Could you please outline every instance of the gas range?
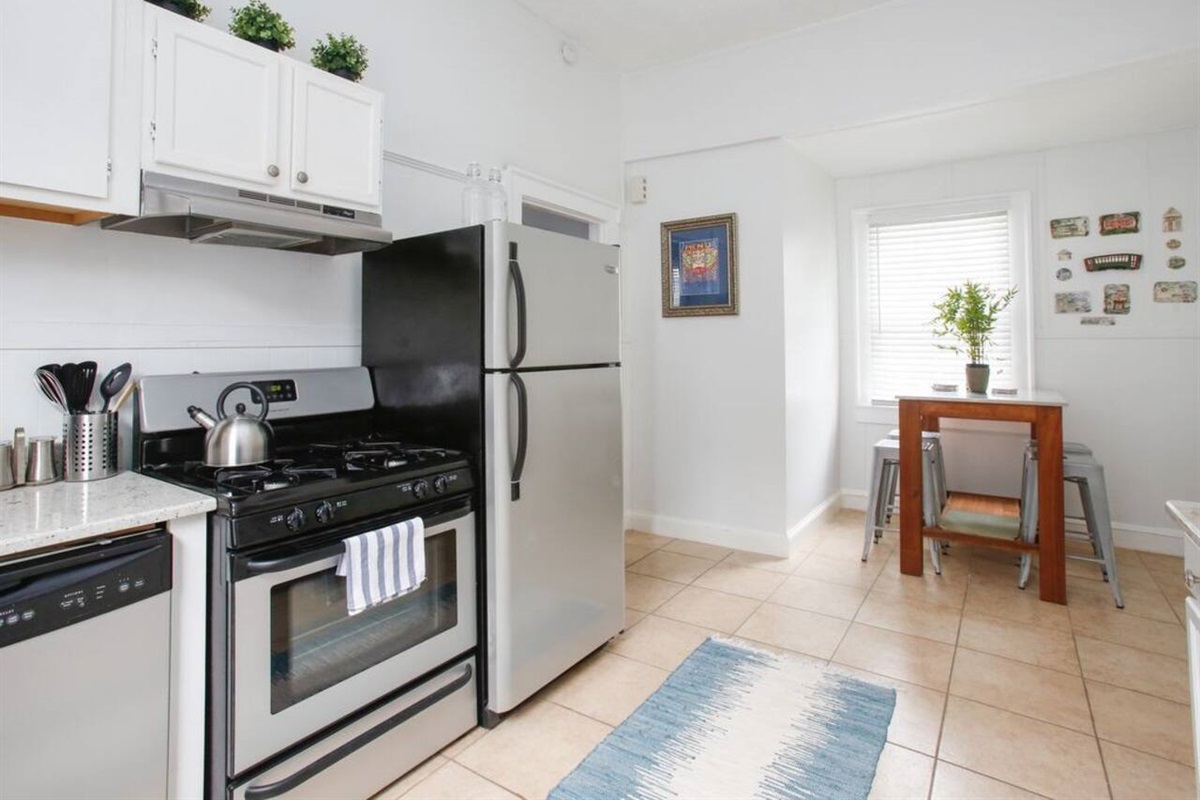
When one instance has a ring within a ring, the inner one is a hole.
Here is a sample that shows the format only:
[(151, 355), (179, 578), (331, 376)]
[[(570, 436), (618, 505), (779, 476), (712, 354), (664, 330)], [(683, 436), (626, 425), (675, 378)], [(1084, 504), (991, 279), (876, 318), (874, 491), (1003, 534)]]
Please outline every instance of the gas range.
[[(233, 549), (334, 529), (384, 513), (400, 512), (468, 492), (475, 487), (467, 457), (457, 450), (411, 442), (411, 437), (376, 428), (374, 418), (362, 408), (372, 402), (369, 383), (346, 389), (345, 384), (366, 375), (365, 370), (294, 372), (290, 378), (258, 382), (287, 388), (270, 404), (268, 420), (275, 432), (276, 445), (272, 461), (235, 467), (209, 467), (202, 461), (205, 432), (180, 412), (190, 404), (212, 404), (212, 395), (241, 374), (148, 377), (142, 380), (136, 447), (140, 472), (215, 497), (217, 516), (227, 521), (220, 528), (228, 533), (226, 547)], [(326, 412), (309, 416), (308, 411)]]

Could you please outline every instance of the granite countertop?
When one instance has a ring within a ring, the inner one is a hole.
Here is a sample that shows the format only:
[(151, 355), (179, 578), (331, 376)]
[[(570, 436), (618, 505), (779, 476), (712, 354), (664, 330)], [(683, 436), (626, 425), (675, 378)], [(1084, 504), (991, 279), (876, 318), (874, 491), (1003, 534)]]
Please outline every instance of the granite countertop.
[(28, 552), (102, 536), (116, 531), (208, 512), (215, 508), (215, 500), (211, 497), (133, 472), (124, 472), (107, 479), (84, 482), (57, 482), (40, 486), (21, 486), (0, 493), (0, 560)]
[(1166, 507), (1171, 516), (1177, 521), (1184, 530), (1186, 535), (1200, 548), (1200, 502), (1174, 500), (1166, 501)]

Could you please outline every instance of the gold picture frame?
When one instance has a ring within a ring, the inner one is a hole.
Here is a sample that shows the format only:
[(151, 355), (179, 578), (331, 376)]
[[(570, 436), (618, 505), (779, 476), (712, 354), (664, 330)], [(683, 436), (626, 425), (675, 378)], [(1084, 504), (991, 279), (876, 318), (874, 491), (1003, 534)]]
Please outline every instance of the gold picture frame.
[(667, 317), (734, 315), (739, 314), (737, 259), (737, 214), (729, 213), (661, 223), (660, 229), (662, 316)]

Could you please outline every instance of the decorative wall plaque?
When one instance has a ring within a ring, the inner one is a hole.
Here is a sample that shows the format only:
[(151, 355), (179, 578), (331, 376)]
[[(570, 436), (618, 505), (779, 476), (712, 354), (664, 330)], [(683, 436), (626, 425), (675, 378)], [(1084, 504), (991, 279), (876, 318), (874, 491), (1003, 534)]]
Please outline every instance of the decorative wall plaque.
[(1128, 253), (1116, 253), (1089, 257), (1084, 259), (1084, 265), (1088, 272), (1112, 270), (1139, 270), (1142, 256), (1138, 254)]
[(1174, 238), (1167, 241), (1166, 244), (1167, 248), (1173, 250), (1180, 249), (1182, 242), (1178, 239), (1174, 239)]
[(1104, 289), (1104, 314), (1129, 314), (1131, 306), (1130, 299), (1130, 284), (1105, 284)]
[(1061, 314), (1076, 313), (1091, 313), (1090, 292), (1066, 292), (1066, 293), (1055, 293), (1055, 313)]
[(1072, 252), (1067, 249), (1063, 249), (1057, 252), (1057, 256), (1058, 260), (1063, 261), (1070, 261), (1072, 257)]
[(1182, 215), (1175, 207), (1171, 207), (1163, 214), (1162, 225), (1162, 229), (1164, 233), (1179, 232), (1182, 228)]
[(1173, 256), (1168, 258), (1167, 263), (1168, 268), (1173, 269), (1182, 269), (1186, 264), (1186, 258), (1179, 256)]
[(1079, 319), (1081, 325), (1100, 326), (1112, 326), (1116, 324), (1116, 319), (1112, 317), (1083, 317)]
[(1158, 303), (1197, 303), (1198, 285), (1196, 281), (1179, 281), (1177, 282), (1158, 282), (1154, 283), (1153, 300)]
[(1125, 212), (1103, 215), (1099, 216), (1099, 232), (1101, 236), (1137, 233), (1140, 228), (1140, 212)]
[(1088, 236), (1089, 230), (1088, 217), (1082, 216), (1052, 219), (1050, 225), (1052, 238), (1062, 238)]
[(1060, 281), (1065, 281), (1071, 279), (1073, 275), (1072, 271), (1066, 267), (1061, 267), (1056, 272), (1056, 279)]

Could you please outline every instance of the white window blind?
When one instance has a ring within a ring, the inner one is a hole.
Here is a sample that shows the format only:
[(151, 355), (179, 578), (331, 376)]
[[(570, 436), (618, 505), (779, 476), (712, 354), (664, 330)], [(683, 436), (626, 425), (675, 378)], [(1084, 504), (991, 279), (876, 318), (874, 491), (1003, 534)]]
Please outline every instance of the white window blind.
[[(933, 304), (941, 299), (947, 289), (970, 280), (988, 285), (1000, 295), (1013, 284), (1008, 211), (992, 211), (889, 223), (868, 217), (866, 249), (867, 326), (865, 399), (872, 403), (893, 402), (896, 395), (905, 391), (927, 390), (932, 383), (963, 384), (966, 356), (935, 347), (932, 322), (936, 313)], [(1001, 314), (986, 353), (992, 369), (993, 385), (1006, 385), (1005, 377), (1014, 373), (1013, 327), (1010, 309)]]

